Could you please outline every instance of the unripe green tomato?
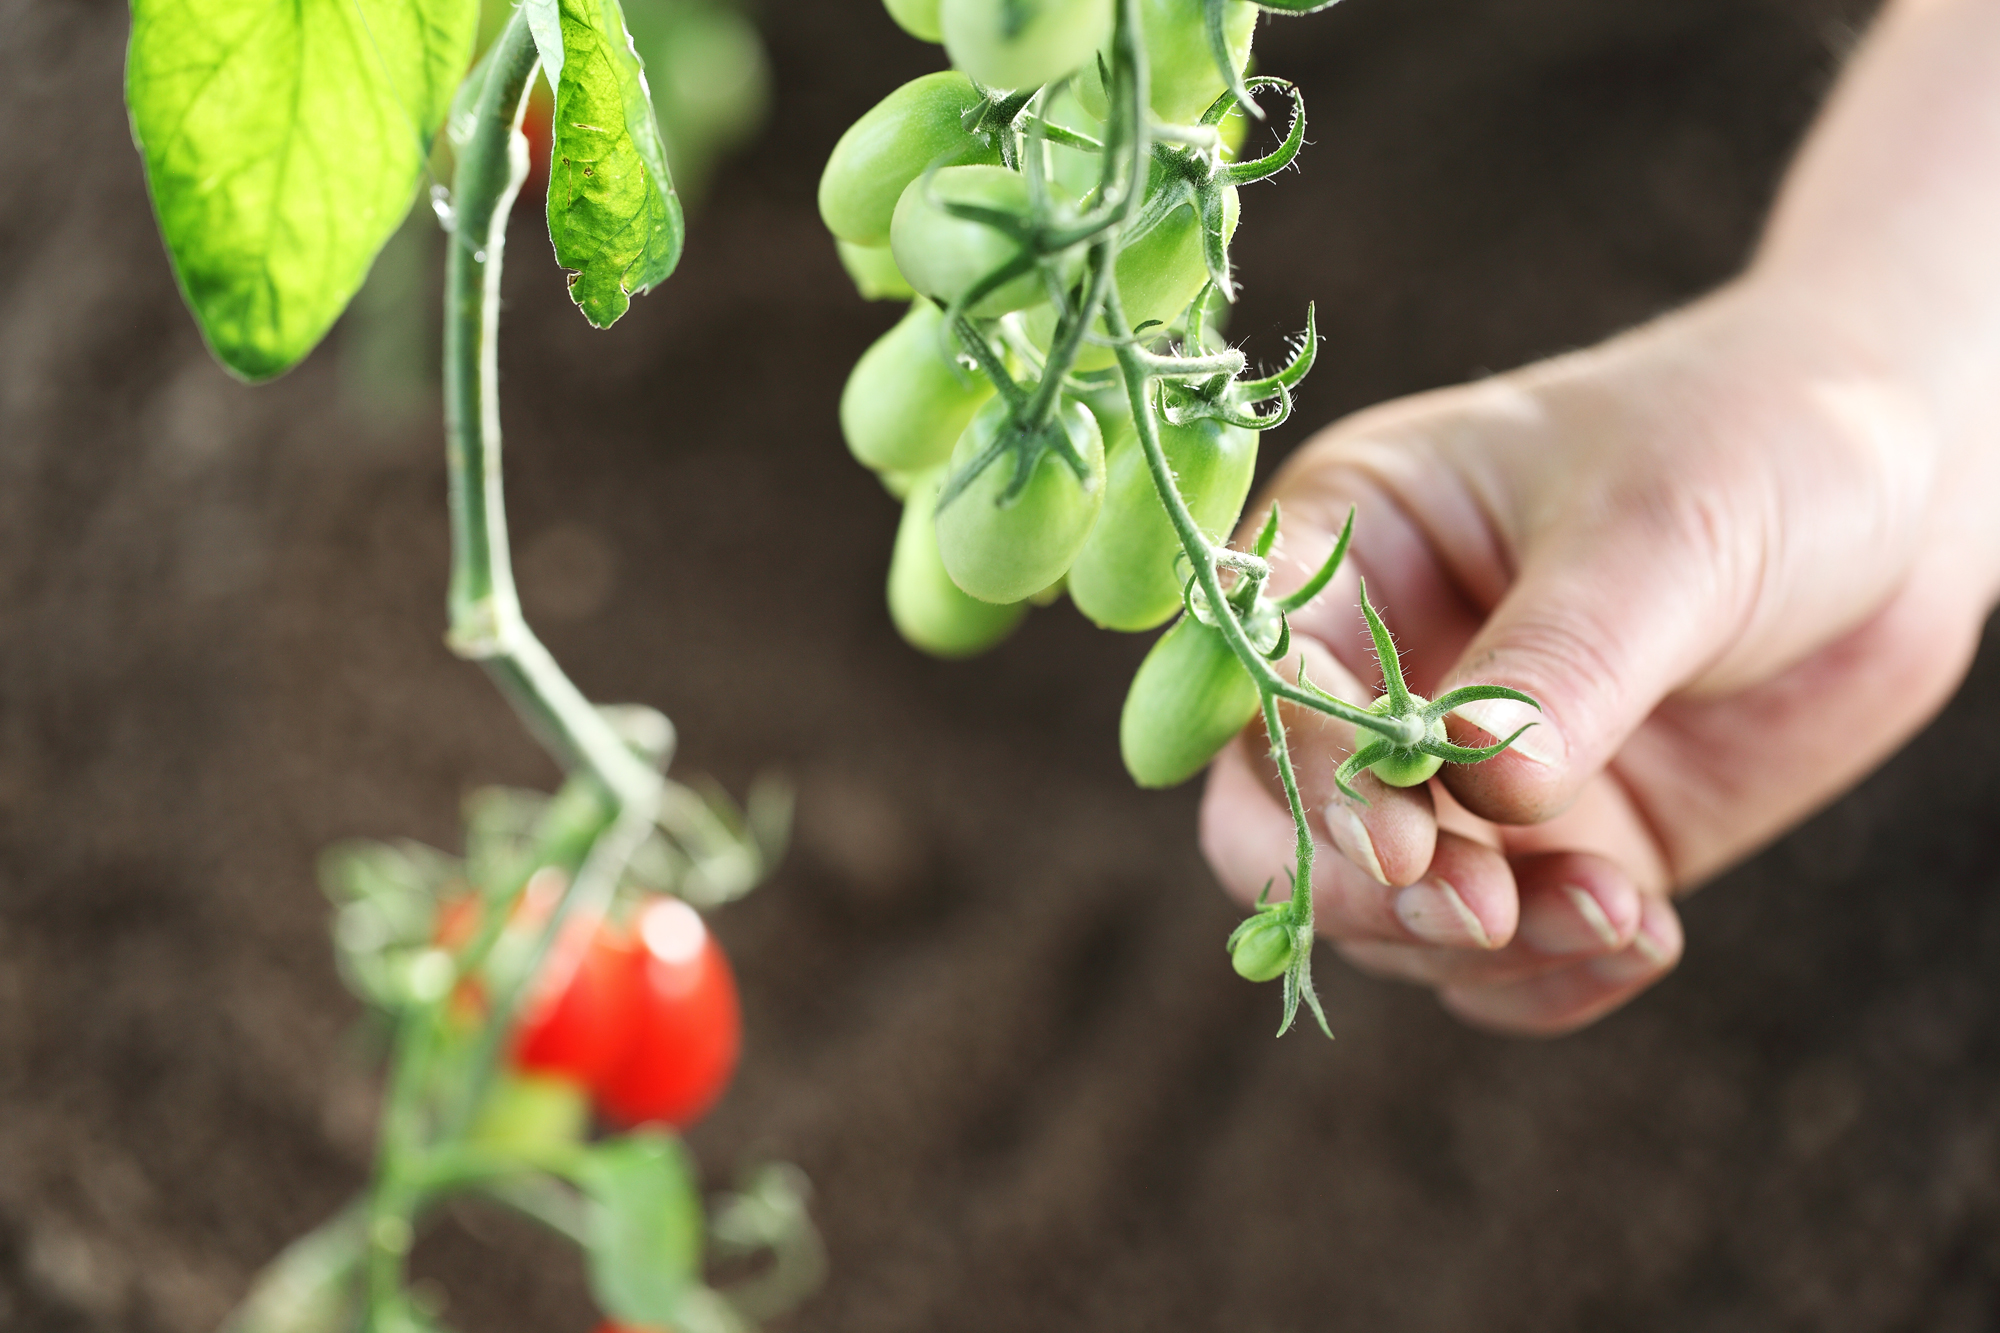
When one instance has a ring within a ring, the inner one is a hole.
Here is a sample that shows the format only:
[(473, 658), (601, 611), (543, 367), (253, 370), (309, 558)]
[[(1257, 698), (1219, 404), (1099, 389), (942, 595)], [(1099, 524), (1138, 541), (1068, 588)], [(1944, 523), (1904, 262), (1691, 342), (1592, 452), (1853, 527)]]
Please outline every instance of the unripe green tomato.
[[(1061, 578), (1088, 536), (1102, 506), (1105, 487), (1105, 459), (1098, 423), (1081, 403), (1064, 398), (1055, 419), (1085, 463), (1087, 475), (1082, 481), (1055, 450), (1045, 451), (1037, 461), (1024, 489), (1005, 505), (999, 501), (1014, 479), (1013, 457), (1007, 454), (989, 464), (938, 512), (936, 525), (940, 553), (953, 582), (975, 598), (1001, 604), (1034, 596)], [(1007, 402), (997, 397), (980, 408), (953, 450), (949, 472), (954, 477), (987, 449), (1010, 420)]]
[(586, 1088), (567, 1077), (507, 1072), (497, 1075), (467, 1134), (474, 1144), (498, 1150), (513, 1152), (579, 1142), (588, 1126), (590, 1102)]
[[(1069, 592), (1078, 609), (1101, 628), (1131, 632), (1149, 630), (1167, 621), (1182, 604), (1182, 582), (1173, 559), (1182, 546), (1158, 494), (1146, 457), (1128, 419), (1108, 446), (1105, 510), (1069, 571)], [(1211, 540), (1220, 540), (1235, 524), (1248, 493), (1256, 464), (1258, 433), (1209, 418), (1181, 426), (1159, 421), (1161, 448), (1196, 523)]]
[(887, 587), (887, 599), (892, 621), (907, 642), (934, 657), (964, 658), (987, 650), (1010, 634), (1026, 613), (1025, 603), (995, 604), (972, 598), (952, 582), (939, 554), (935, 523), (935, 501), (944, 477), (943, 467), (913, 477), (895, 540)]
[[(1151, 230), (1121, 251), (1115, 266), (1121, 302), (1129, 325), (1135, 329), (1150, 320), (1170, 325), (1178, 321), (1208, 279), (1200, 221), (1192, 205), (1175, 210)], [(1045, 350), (1053, 335), (1056, 316), (1052, 306), (1029, 311), (1024, 324), (1030, 338)], [(1085, 371), (1113, 365), (1116, 353), (1108, 347), (1085, 343), (1080, 348), (1076, 367)], [(1233, 238), (1239, 218), (1238, 191), (1228, 186), (1223, 197), (1225, 243)], [(1100, 320), (1096, 331), (1105, 333)]]
[[(911, 181), (895, 207), (890, 237), (896, 264), (915, 290), (946, 307), (1021, 253), (1014, 238), (985, 223), (954, 216), (940, 207), (941, 202), (974, 205), (1027, 217), (1030, 208), (1028, 183), (1024, 175), (996, 165), (951, 166)], [(976, 300), (965, 311), (975, 318), (993, 317), (1046, 300), (1047, 288), (1039, 270), (1030, 269)], [(1064, 286), (1072, 279), (1081, 258), (1073, 253), (1059, 261)], [(1069, 202), (1061, 188), (1050, 182), (1049, 193), (1058, 203)]]
[[(1443, 760), (1413, 749), (1392, 755), (1371, 765), (1368, 771), (1390, 786), (1405, 788), (1421, 785), (1440, 770)], [(1432, 721), (1427, 728), (1427, 737), (1442, 742), (1448, 738), (1445, 720), (1441, 717)], [(1389, 698), (1384, 694), (1370, 704), (1369, 711), (1378, 714), (1388, 713)], [(1356, 736), (1356, 745), (1370, 744), (1370, 734), (1364, 731)], [(1415, 707), (1421, 708), (1429, 701), (1412, 693), (1411, 700)]]
[(1112, 36), (1114, 0), (940, 0), (940, 18), (944, 44), (953, 64), (984, 86), (1005, 89), (1035, 88), (1059, 78), (1093, 61), (1097, 50)]
[(858, 293), (866, 300), (910, 299), (915, 293), (895, 265), (892, 252), (888, 246), (862, 246), (836, 238), (836, 248), (843, 267), (854, 283)]
[(892, 19), (909, 34), (927, 42), (937, 43), (943, 40), (940, 16), (940, 0), (885, 0), (885, 6)]
[(1173, 787), (1197, 774), (1258, 711), (1261, 705), (1258, 689), (1219, 631), (1189, 616), (1183, 616), (1153, 645), (1132, 681), (1120, 719), (1121, 754), (1130, 775), (1141, 788)]
[(836, 237), (856, 244), (878, 246), (889, 242), (894, 209), (905, 188), (933, 163), (999, 163), (1000, 151), (963, 129), (962, 115), (985, 100), (961, 72), (942, 71), (917, 78), (895, 90), (853, 124), (836, 143), (819, 182), (818, 203), (823, 222)]
[(1233, 969), (1247, 980), (1260, 983), (1274, 980), (1283, 975), (1291, 962), (1293, 951), (1291, 931), (1271, 913), (1265, 912), (1237, 938), (1230, 951)]
[[(1140, 6), (1149, 66), (1149, 99), (1152, 110), (1162, 120), (1177, 124), (1194, 124), (1227, 87), (1209, 45), (1203, 0), (1141, 0)], [(1224, 19), (1225, 40), (1239, 74), (1246, 68), (1259, 11), (1249, 0), (1230, 0)], [(1108, 104), (1096, 60), (1090, 60), (1075, 83), (1080, 101), (1092, 115), (1102, 120), (1108, 115)], [(1106, 67), (1112, 63), (1108, 49), (1103, 54)]]
[(921, 298), (913, 302), (907, 314), (865, 352), (854, 367), (843, 390), (839, 410), (842, 432), (853, 454), (864, 465), (876, 471), (902, 471), (931, 468), (945, 461), (973, 414), (995, 391), (984, 374), (958, 367), (946, 357), (940, 308)]

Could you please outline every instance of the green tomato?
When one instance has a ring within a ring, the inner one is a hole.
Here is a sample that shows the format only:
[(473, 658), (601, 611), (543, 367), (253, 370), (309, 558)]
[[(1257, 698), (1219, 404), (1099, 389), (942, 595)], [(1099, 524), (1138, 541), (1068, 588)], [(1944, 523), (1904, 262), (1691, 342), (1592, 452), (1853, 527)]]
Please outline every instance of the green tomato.
[(934, 163), (999, 163), (1000, 149), (965, 131), (961, 117), (985, 100), (962, 73), (944, 70), (905, 83), (864, 115), (842, 135), (829, 158), (819, 184), (818, 201), (823, 222), (836, 237), (862, 246), (888, 244), (894, 210), (905, 188)]
[[(1208, 279), (1200, 221), (1192, 205), (1175, 210), (1141, 238), (1122, 249), (1115, 265), (1120, 297), (1129, 324), (1135, 328), (1150, 320), (1169, 325), (1176, 323)], [(1053, 336), (1056, 316), (1052, 306), (1031, 310), (1025, 318), (1026, 332), (1044, 350)], [(1085, 371), (1113, 365), (1116, 355), (1110, 347), (1086, 343), (1079, 350), (1077, 367)], [(1232, 240), (1239, 218), (1238, 191), (1232, 186), (1224, 190), (1224, 241)], [(1101, 320), (1096, 329), (1104, 334)]]
[(1132, 681), (1120, 719), (1120, 749), (1127, 770), (1141, 788), (1173, 787), (1197, 774), (1257, 713), (1261, 705), (1259, 691), (1219, 631), (1185, 615), (1154, 644)]
[[(1182, 604), (1182, 585), (1174, 559), (1182, 546), (1159, 497), (1143, 450), (1127, 417), (1107, 447), (1107, 486), (1104, 512), (1069, 571), (1069, 592), (1078, 609), (1101, 628), (1132, 632), (1151, 629), (1167, 621)], [(1208, 418), (1181, 427), (1159, 421), (1161, 447), (1196, 523), (1211, 540), (1220, 540), (1235, 524), (1249, 490), (1256, 462), (1259, 433)]]
[(473, 1143), (483, 1147), (513, 1152), (580, 1142), (589, 1123), (590, 1097), (583, 1085), (571, 1079), (553, 1075), (504, 1072), (497, 1076), (467, 1134)]
[[(940, 203), (975, 205), (1026, 217), (1030, 209), (1028, 180), (1021, 174), (996, 165), (950, 166), (910, 182), (895, 207), (890, 236), (896, 265), (916, 290), (946, 307), (990, 274), (1017, 258), (1020, 250), (1015, 240), (993, 226), (948, 214)], [(1043, 301), (1048, 291), (1040, 271), (1031, 269), (976, 300), (966, 311), (975, 318), (993, 317)], [(1060, 279), (1067, 286), (1081, 260), (1074, 252), (1059, 261)], [(1067, 194), (1050, 182), (1049, 193), (1058, 204), (1069, 202)]]
[(841, 262), (862, 297), (867, 300), (908, 299), (915, 293), (895, 265), (892, 252), (888, 246), (862, 246), (843, 240), (836, 239), (837, 252)]
[(1114, 0), (941, 0), (939, 10), (944, 45), (954, 65), (985, 86), (1006, 89), (1035, 88), (1067, 75), (1093, 60), (1096, 52), (1112, 36)]
[(1253, 982), (1268, 982), (1282, 976), (1289, 966), (1293, 952), (1291, 934), (1287, 927), (1268, 911), (1246, 927), (1230, 947), (1232, 966), (1239, 975)]
[(862, 355), (848, 378), (839, 406), (841, 430), (855, 458), (875, 471), (905, 471), (931, 468), (944, 462), (976, 410), (995, 393), (986, 375), (959, 367), (947, 358), (941, 310), (922, 297), (913, 302), (907, 314)]
[(937, 43), (943, 40), (940, 16), (940, 0), (885, 0), (885, 6), (893, 20), (909, 34), (927, 42)]
[(995, 604), (971, 597), (953, 583), (940, 557), (935, 526), (935, 503), (945, 472), (939, 467), (912, 478), (894, 545), (887, 587), (887, 598), (891, 619), (905, 640), (922, 651), (940, 658), (962, 658), (985, 651), (1005, 638), (1027, 613), (1025, 603)]
[[(1405, 788), (1422, 784), (1439, 771), (1443, 761), (1436, 756), (1412, 749), (1396, 753), (1371, 765), (1368, 771), (1390, 786)], [(1444, 741), (1448, 738), (1445, 720), (1441, 717), (1428, 724), (1427, 735), (1431, 740)], [(1368, 711), (1378, 714), (1388, 713), (1389, 697), (1384, 695), (1371, 702)], [(1364, 731), (1357, 732), (1356, 745), (1368, 745), (1375, 734)], [(1411, 694), (1412, 705), (1419, 709), (1429, 702), (1424, 697)]]
[[(1162, 120), (1177, 124), (1194, 124), (1228, 86), (1216, 63), (1207, 36), (1204, 0), (1142, 0), (1140, 5), (1150, 76), (1149, 100), (1152, 110)], [(1225, 39), (1239, 74), (1246, 68), (1259, 11), (1249, 0), (1230, 0), (1224, 19)], [(1075, 84), (1081, 103), (1100, 121), (1108, 115), (1108, 102), (1095, 59), (1087, 63)], [(1103, 51), (1105, 65), (1110, 65), (1110, 51)]]
[[(1001, 498), (1014, 479), (1013, 455), (1004, 455), (988, 465), (937, 512), (938, 549), (952, 580), (968, 594), (987, 602), (1008, 603), (1034, 596), (1060, 579), (1089, 535), (1104, 500), (1105, 474), (1103, 443), (1097, 422), (1080, 402), (1064, 398), (1051, 428), (1062, 430), (1085, 463), (1087, 476), (1082, 480), (1053, 449), (1041, 453), (1022, 492), (1003, 504)], [(980, 408), (952, 451), (950, 470), (954, 477), (984, 452), (1011, 422), (1006, 401), (997, 397)]]

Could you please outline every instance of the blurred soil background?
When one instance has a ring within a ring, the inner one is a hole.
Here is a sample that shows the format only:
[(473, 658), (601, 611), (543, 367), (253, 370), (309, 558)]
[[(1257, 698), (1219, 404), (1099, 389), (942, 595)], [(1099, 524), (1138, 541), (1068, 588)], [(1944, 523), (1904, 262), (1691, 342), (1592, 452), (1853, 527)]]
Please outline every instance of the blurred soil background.
[[(2000, 1327), (2000, 658), (1990, 649), (1945, 717), (1854, 795), (1688, 903), (1688, 960), (1659, 990), (1579, 1037), (1531, 1044), (1470, 1033), (1420, 994), (1321, 965), (1338, 1039), (1271, 1038), (1278, 995), (1234, 979), (1220, 945), (1234, 918), (1194, 847), (1196, 791), (1134, 792), (1117, 761), (1115, 711), (1144, 646), (1051, 610), (986, 660), (938, 665), (897, 641), (880, 601), (896, 506), (845, 454), (834, 409), (847, 367), (896, 312), (855, 298), (815, 217), (814, 186), (827, 149), (856, 114), (941, 56), (898, 33), (873, 0), (768, 2), (763, 14), (777, 93), (770, 129), (717, 178), (678, 275), (605, 334), (572, 311), (533, 209), (516, 214), (504, 348), (511, 501), (528, 612), (589, 694), (663, 706), (683, 729), (682, 765), (740, 790), (767, 769), (799, 784), (797, 844), (772, 883), (716, 920), (743, 979), (750, 1047), (738, 1085), (692, 1142), (717, 1185), (760, 1155), (798, 1161), (816, 1182), (833, 1278), (782, 1330), (1479, 1330), (1985, 1330)], [(386, 362), (363, 313), (285, 380), (250, 390), (211, 363), (170, 281), (119, 102), (127, 10), (115, 0), (0, 0), (0, 873), (0, 1329), (203, 1333), (263, 1262), (362, 1183), (377, 1087), (331, 958), (314, 856), (342, 836), (405, 836), (456, 848), (460, 797), (480, 783), (550, 786), (556, 776), (482, 677), (442, 648), (446, 532), (436, 399), (382, 369), (422, 370), (433, 328)], [(1238, 257), (1249, 288), (1231, 331), (1268, 362), (1315, 297), (1327, 342), (1294, 424), (1266, 439), (1267, 463), (1343, 411), (1591, 341), (1702, 291), (1741, 262), (1782, 165), (1871, 8), (1858, 0), (1351, 0), (1261, 32), (1260, 65), (1303, 83), (1313, 128), (1302, 171), (1247, 191)], [(463, 1212), (419, 1248), (463, 1333), (586, 1333), (594, 1320), (574, 1258), (522, 1226)]]

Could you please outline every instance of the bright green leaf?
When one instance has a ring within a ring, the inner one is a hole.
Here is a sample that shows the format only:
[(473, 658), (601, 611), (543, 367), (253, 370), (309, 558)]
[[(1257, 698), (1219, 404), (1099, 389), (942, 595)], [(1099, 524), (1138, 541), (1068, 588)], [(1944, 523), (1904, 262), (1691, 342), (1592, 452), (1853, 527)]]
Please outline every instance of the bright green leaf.
[(213, 351), (231, 370), (254, 381), (288, 370), (318, 342), (358, 289), (377, 251), (403, 220), (454, 90), (470, 58), (478, 0), (134, 0), (126, 89), (133, 130), (177, 280)]
[(602, 1310), (619, 1323), (665, 1328), (680, 1323), (689, 1294), (696, 1290), (702, 1249), (703, 1213), (690, 1165), (677, 1140), (664, 1134), (642, 1131), (596, 1144), (572, 1179), (591, 1199), (587, 1246), (592, 1293)]
[[(626, 312), (631, 295), (648, 290), (671, 273), (679, 258), (684, 232), (683, 214), (671, 181), (649, 91), (625, 27), (618, 0), (559, 0), (562, 54), (555, 83), (554, 132), (546, 215), (558, 262), (571, 271), (571, 296), (594, 327), (608, 327)], [(545, 50), (545, 66), (556, 66)], [(552, 0), (534, 0), (545, 8)]]

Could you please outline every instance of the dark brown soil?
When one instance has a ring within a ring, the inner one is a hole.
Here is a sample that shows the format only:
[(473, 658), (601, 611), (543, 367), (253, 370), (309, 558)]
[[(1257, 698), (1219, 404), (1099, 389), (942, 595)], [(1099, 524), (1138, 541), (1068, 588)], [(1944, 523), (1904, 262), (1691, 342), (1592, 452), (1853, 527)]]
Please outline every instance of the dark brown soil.
[[(1968, 1330), (2000, 1329), (2000, 850), (2000, 660), (1989, 652), (1946, 717), (1858, 792), (1688, 904), (1689, 959), (1659, 991), (1580, 1037), (1532, 1045), (1469, 1033), (1421, 994), (1321, 969), (1339, 1040), (1270, 1037), (1277, 997), (1231, 977), (1219, 946), (1233, 919), (1193, 846), (1195, 792), (1135, 793), (1115, 757), (1115, 708), (1143, 646), (1050, 611), (985, 661), (941, 666), (903, 648), (880, 608), (894, 505), (845, 455), (833, 419), (845, 368), (894, 313), (851, 296), (811, 206), (819, 162), (847, 120), (936, 55), (895, 33), (873, 0), (768, 5), (778, 119), (695, 220), (684, 270), (608, 335), (573, 314), (532, 218), (517, 228), (505, 351), (514, 511), (531, 614), (592, 695), (660, 704), (682, 725), (685, 765), (741, 789), (761, 769), (789, 772), (802, 791), (797, 848), (770, 886), (718, 919), (746, 988), (751, 1051), (739, 1085), (693, 1143), (718, 1183), (757, 1153), (797, 1160), (815, 1180), (833, 1277), (788, 1330), (932, 1330)], [(555, 775), (483, 679), (441, 647), (446, 540), (435, 404), (370, 390), (351, 329), (276, 386), (240, 388), (210, 363), (169, 281), (118, 102), (126, 10), (112, 0), (0, 0), (0, 866), (0, 1329), (206, 1331), (277, 1247), (333, 1210), (363, 1178), (375, 1086), (330, 956), (313, 856), (336, 837), (405, 835), (452, 846), (460, 794), (486, 782), (549, 785)], [(1858, 0), (1352, 0), (1326, 15), (1270, 25), (1262, 65), (1303, 81), (1314, 127), (1302, 172), (1249, 192), (1239, 254), (1250, 288), (1234, 329), (1268, 357), (1316, 297), (1327, 351), (1273, 457), (1343, 410), (1595, 339), (1721, 280), (1743, 256), (1780, 167), (1870, 6)], [(530, 1233), (475, 1215), (445, 1227), (420, 1255), (463, 1331), (585, 1333), (592, 1319), (574, 1260)]]

